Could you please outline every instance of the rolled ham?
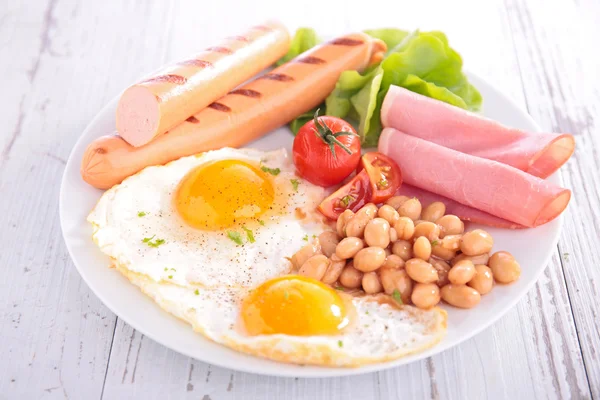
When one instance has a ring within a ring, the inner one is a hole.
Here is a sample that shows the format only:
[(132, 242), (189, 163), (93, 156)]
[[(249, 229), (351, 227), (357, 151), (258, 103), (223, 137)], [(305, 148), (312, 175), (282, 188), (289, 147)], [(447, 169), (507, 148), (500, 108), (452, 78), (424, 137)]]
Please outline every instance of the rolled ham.
[(546, 178), (560, 168), (574, 152), (575, 144), (573, 136), (566, 134), (527, 132), (505, 126), (497, 122), (482, 116), (396, 86), (391, 86), (382, 104), (381, 120), (384, 127), (391, 127), (408, 134), (460, 152), (500, 162), (519, 169), (537, 177)]
[(460, 152), (420, 138), (404, 133), (392, 128), (385, 128), (381, 134), (378, 150), (395, 160), (402, 170), (404, 182), (410, 185), (427, 190), (472, 208), (525, 227), (535, 227), (553, 220), (565, 209), (570, 199), (571, 192), (542, 179), (500, 162)]

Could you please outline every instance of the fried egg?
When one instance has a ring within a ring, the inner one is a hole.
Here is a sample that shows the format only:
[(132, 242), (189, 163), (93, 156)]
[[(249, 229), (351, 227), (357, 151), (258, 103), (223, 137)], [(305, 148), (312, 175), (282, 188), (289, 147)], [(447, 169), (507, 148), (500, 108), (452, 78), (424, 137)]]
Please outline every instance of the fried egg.
[(223, 148), (196, 156), (182, 158), (163, 166), (149, 167), (105, 192), (88, 218), (94, 228), (93, 239), (104, 253), (131, 271), (146, 275), (156, 282), (169, 282), (184, 286), (231, 286), (252, 287), (270, 278), (290, 272), (291, 264), (286, 257), (298, 250), (323, 229), (322, 218), (315, 209), (323, 196), (323, 189), (298, 178), (286, 151), (263, 152), (255, 150)]
[(116, 269), (155, 301), (164, 310), (190, 323), (197, 332), (214, 341), (239, 351), (283, 362), (337, 366), (354, 366), (395, 359), (433, 346), (444, 336), (446, 329), (446, 313), (438, 308), (426, 311), (409, 306), (398, 306), (387, 296), (351, 296), (312, 279), (295, 275), (289, 257), (325, 230), (325, 220), (315, 209), (326, 194), (324, 190), (296, 176), (294, 167), (285, 150), (262, 152), (256, 150), (224, 148), (175, 161), (163, 166), (149, 167), (105, 192), (88, 218), (93, 227), (93, 240), (111, 260)]
[[(297, 330), (286, 333), (274, 333), (253, 335), (246, 331), (241, 314), (245, 303), (252, 295), (252, 290), (222, 287), (196, 291), (171, 284), (159, 284), (143, 276), (117, 266), (121, 273), (166, 311), (192, 325), (195, 331), (216, 342), (241, 352), (281, 362), (342, 367), (352, 367), (393, 360), (428, 349), (438, 343), (444, 336), (446, 331), (447, 315), (445, 311), (436, 307), (430, 310), (422, 310), (412, 306), (397, 306), (385, 295), (354, 297), (347, 296), (348, 305), (353, 309), (350, 324), (335, 334), (306, 334), (307, 320), (321, 329), (336, 323), (338, 319), (331, 320), (331, 313), (316, 313), (316, 309), (325, 310), (324, 305), (319, 303), (299, 304), (290, 296), (287, 300), (296, 304), (289, 309), (311, 310), (307, 315), (295, 312), (287, 314), (272, 314), (273, 319), (279, 318), (282, 325), (295, 326)], [(272, 304), (272, 308), (280, 308), (278, 304)], [(295, 323), (299, 318), (302, 323)]]

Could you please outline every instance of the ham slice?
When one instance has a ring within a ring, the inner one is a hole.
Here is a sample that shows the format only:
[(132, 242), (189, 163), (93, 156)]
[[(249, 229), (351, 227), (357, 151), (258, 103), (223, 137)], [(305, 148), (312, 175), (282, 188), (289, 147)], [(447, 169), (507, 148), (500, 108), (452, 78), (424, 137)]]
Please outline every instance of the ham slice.
[(409, 135), (392, 128), (385, 128), (382, 133), (379, 142), (379, 151), (387, 155), (396, 161), (402, 170), (404, 182), (410, 185), (425, 189), (453, 200), (461, 204), (525, 227), (535, 227), (548, 222), (557, 217), (566, 207), (570, 199), (571, 192), (542, 179), (500, 162), (466, 154), (417, 137)]
[(391, 86), (383, 102), (381, 113), (381, 120), (384, 127), (392, 127), (408, 134), (460, 152), (497, 161), (542, 178), (548, 177), (562, 166), (570, 157), (574, 151), (575, 143), (573, 136), (568, 134), (542, 133), (531, 133), (508, 127), (482, 116), (396, 86)]

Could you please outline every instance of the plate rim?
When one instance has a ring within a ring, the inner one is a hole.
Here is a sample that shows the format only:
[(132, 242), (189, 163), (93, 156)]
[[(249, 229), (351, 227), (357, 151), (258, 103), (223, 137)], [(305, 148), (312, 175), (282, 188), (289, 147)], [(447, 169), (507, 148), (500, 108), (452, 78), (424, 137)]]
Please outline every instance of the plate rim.
[[(520, 301), (527, 295), (546, 270), (552, 258), (553, 251), (548, 252), (544, 258), (543, 267), (538, 270), (531, 281), (506, 303), (496, 315), (478, 326), (456, 341), (451, 343), (441, 342), (426, 350), (413, 355), (381, 363), (369, 364), (358, 368), (319, 366), (314, 366), (303, 373), (301, 365), (291, 364), (268, 360), (281, 365), (281, 369), (271, 373), (258, 371), (250, 364), (241, 364), (231, 365), (219, 359), (210, 361), (187, 354), (185, 350), (159, 339), (156, 335), (140, 326), (137, 322), (133, 322), (116, 312), (117, 306), (100, 289), (96, 287), (93, 280), (78, 263), (73, 255), (72, 243), (67, 240), (65, 229), (65, 219), (64, 200), (67, 174), (79, 160), (74, 160), (74, 151), (82, 145), (88, 131), (101, 120), (102, 117), (123, 92), (119, 92), (116, 96), (107, 102), (96, 114), (87, 125), (73, 145), (62, 174), (59, 195), (59, 215), (62, 237), (73, 264), (81, 277), (88, 287), (111, 312), (130, 326), (155, 342), (184, 356), (212, 365), (231, 370), (264, 376), (316, 378), (351, 376), (382, 371), (423, 360), (457, 346), (474, 337), (494, 324), (503, 317)], [(462, 68), (466, 75), (471, 79), (482, 82), (493, 90), (500, 99), (513, 105), (520, 115), (534, 127), (536, 132), (543, 131), (540, 126), (527, 111), (489, 80), (466, 68)], [(555, 220), (558, 225), (551, 242), (551, 250), (556, 247), (562, 231), (564, 222), (564, 212)], [(559, 185), (564, 186), (561, 171), (555, 172)], [(199, 335), (200, 340), (206, 340), (219, 346), (223, 346), (203, 336)], [(163, 310), (168, 316), (175, 317)], [(485, 98), (483, 105), (485, 109)]]

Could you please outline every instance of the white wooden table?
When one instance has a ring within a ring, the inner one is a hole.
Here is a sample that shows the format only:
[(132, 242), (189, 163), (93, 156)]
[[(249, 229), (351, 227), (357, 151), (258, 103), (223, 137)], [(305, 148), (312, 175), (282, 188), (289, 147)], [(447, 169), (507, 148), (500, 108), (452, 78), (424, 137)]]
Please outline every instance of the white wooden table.
[[(600, 2), (596, 0), (519, 0), (404, 2), (302, 0), (298, 1), (166, 1), (0, 0), (0, 265), (0, 399), (77, 398), (93, 399), (162, 398), (219, 399), (377, 399), (442, 398), (467, 399), (600, 398), (600, 196), (600, 62), (598, 42), (600, 35)], [(565, 183), (574, 193), (560, 241), (542, 278), (520, 303), (492, 327), (458, 347), (421, 362), (383, 372), (336, 379), (288, 379), (264, 377), (221, 369), (177, 354), (141, 335), (109, 311), (82, 281), (68, 255), (61, 236), (58, 212), (58, 190), (65, 161), (76, 139), (98, 110), (134, 79), (171, 59), (185, 56), (246, 25), (270, 17), (280, 18), (292, 28), (302, 25), (316, 26), (324, 36), (349, 30), (381, 26), (443, 30), (463, 56), (467, 67), (492, 81), (526, 109), (545, 129), (575, 133), (578, 147), (575, 155), (562, 171)]]

